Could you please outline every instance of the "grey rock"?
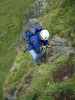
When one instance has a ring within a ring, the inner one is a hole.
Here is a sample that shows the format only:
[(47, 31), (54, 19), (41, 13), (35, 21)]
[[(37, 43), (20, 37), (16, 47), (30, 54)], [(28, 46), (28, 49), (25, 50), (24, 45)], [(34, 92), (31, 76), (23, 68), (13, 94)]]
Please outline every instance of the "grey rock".
[(51, 61), (56, 60), (54, 59), (62, 55), (66, 55), (66, 57), (72, 54), (75, 54), (75, 48), (74, 48), (70, 46), (69, 45), (68, 41), (64, 38), (62, 38), (58, 36), (54, 36), (50, 41), (50, 44), (53, 45), (49, 50), (49, 52), (48, 50), (49, 54), (51, 54), (49, 57), (49, 61), (53, 60)]

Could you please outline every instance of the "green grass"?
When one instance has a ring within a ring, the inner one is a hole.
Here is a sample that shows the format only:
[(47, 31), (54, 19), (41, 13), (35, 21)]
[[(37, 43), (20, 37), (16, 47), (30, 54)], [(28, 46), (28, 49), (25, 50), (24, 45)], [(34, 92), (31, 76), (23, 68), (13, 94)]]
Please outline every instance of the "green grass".
[[(53, 78), (53, 72), (54, 74), (56, 70), (64, 64), (66, 64), (68, 59), (65, 55), (63, 55), (56, 59), (54, 63), (48, 64), (43, 64), (40, 66), (36, 66), (31, 63), (28, 63), (28, 60), (31, 60), (31, 55), (30, 57), (28, 53), (24, 54), (23, 52), (20, 52), (18, 56), (17, 55), (13, 66), (15, 66), (15, 70), (14, 68), (13, 72), (9, 72), (9, 74), (5, 83), (4, 88), (5, 86), (5, 91), (8, 91), (12, 89), (12, 88), (16, 88), (17, 90), (21, 89), (21, 91), (19, 91), (19, 97), (18, 95), (17, 100), (36, 100), (37, 97), (37, 100), (54, 100), (53, 97), (46, 95), (50, 93), (50, 94), (55, 93), (61, 93), (59, 92), (64, 90), (66, 91), (68, 89), (75, 91), (75, 86), (74, 88), (75, 80), (74, 82), (75, 78), (74, 76), (72, 79), (62, 82), (59, 83), (59, 82), (54, 83)], [(26, 81), (29, 79), (26, 77), (31, 77), (31, 82), (30, 80), (27, 84)], [(73, 63), (75, 63), (74, 61)], [(33, 99), (34, 98), (36, 99)]]
[[(42, 64), (42, 66), (36, 66), (31, 63), (30, 64), (28, 63), (27, 62), (28, 61), (31, 61), (31, 58), (27, 53), (25, 54), (21, 52), (16, 57), (16, 52), (15, 48), (16, 48), (15, 44), (19, 38), (21, 29), (22, 29), (22, 22), (24, 13), (27, 12), (28, 6), (29, 8), (32, 3), (32, 0), (0, 0), (0, 100), (2, 100), (3, 91), (2, 91), (4, 84), (4, 80), (5, 82), (5, 87), (10, 89), (13, 88), (18, 88), (21, 86), (22, 86), (22, 90), (20, 93), (23, 95), (19, 95), (18, 100), (35, 100), (38, 94), (38, 96), (37, 100), (53, 100), (53, 98), (46, 95), (47, 92), (52, 92), (52, 93), (56, 91), (60, 92), (60, 90), (63, 90), (66, 86), (66, 88), (70, 86), (71, 86), (72, 89), (74, 89), (74, 78), (73, 80), (73, 84), (69, 85), (68, 86), (67, 82), (58, 84), (60, 83), (54, 84), (52, 81), (52, 84), (50, 83), (52, 80), (52, 71), (54, 71), (58, 66), (55, 65), (64, 64), (67, 58), (63, 56), (56, 60), (54, 64), (49, 64), (51, 65), (46, 64)], [(75, 35), (73, 31), (75, 22), (75, 1), (73, 0), (64, 0), (65, 2), (61, 4), (60, 1), (61, 0), (50, 0), (52, 3), (52, 5), (47, 7), (49, 7), (47, 10), (47, 11), (43, 16), (39, 18), (40, 20), (46, 28), (50, 31), (52, 35), (58, 33), (60, 36), (61, 32), (63, 34), (67, 34), (68, 37), (66, 38), (70, 37), (68, 35), (69, 32), (73, 33), (71, 39), (73, 40), (73, 44), (75, 40)], [(33, 78), (31, 84), (30, 82), (29, 88), (26, 89), (26, 85), (25, 83), (20, 84), (21, 82), (25, 82), (25, 78), (28, 76), (29, 76)], [(14, 61), (15, 70), (11, 73), (9, 70), (13, 63)], [(5, 81), (6, 76), (7, 76), (7, 80)], [(70, 84), (72, 81), (71, 79)], [(26, 61), (26, 63), (24, 63), (25, 61)], [(55, 2), (56, 1), (58, 2)]]
[(20, 32), (22, 28), (22, 23), (24, 16), (24, 14), (30, 5), (31, 5), (32, 1), (33, 0), (0, 0), (0, 100), (2, 100), (2, 89), (3, 83), (5, 79), (5, 77), (7, 74), (9, 69), (12, 65), (15, 57), (16, 56), (16, 52), (15, 48), (18, 37), (19, 39)]
[(53, 2), (53, 3), (50, 8), (49, 10), (48, 8), (48, 11), (45, 15), (45, 16), (40, 17), (40, 21), (42, 21), (43, 25), (53, 34), (66, 35), (68, 39), (69, 38), (71, 38), (70, 34), (71, 35), (72, 34), (73, 35), (72, 39), (73, 37), (75, 40), (75, 35), (73, 34), (75, 34), (74, 30), (75, 24), (75, 16), (74, 18), (75, 14), (75, 1), (73, 0), (64, 0), (61, 4), (61, 1), (59, 0), (56, 1), (57, 0), (53, 0), (51, 1), (55, 1), (57, 2)]

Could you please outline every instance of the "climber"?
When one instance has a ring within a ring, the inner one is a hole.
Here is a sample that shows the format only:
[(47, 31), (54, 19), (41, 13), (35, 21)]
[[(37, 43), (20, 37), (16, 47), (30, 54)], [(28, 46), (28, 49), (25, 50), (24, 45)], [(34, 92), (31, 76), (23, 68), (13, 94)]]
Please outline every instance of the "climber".
[(34, 63), (41, 64), (43, 55), (44, 55), (44, 53), (42, 48), (46, 48), (46, 47), (48, 44), (49, 34), (48, 30), (44, 29), (43, 29), (41, 25), (35, 25), (35, 26), (31, 28), (31, 29), (26, 31), (24, 34), (24, 36), (26, 40), (25, 39), (26, 43), (27, 46), (26, 47), (28, 51), (31, 55), (33, 59), (33, 61)]

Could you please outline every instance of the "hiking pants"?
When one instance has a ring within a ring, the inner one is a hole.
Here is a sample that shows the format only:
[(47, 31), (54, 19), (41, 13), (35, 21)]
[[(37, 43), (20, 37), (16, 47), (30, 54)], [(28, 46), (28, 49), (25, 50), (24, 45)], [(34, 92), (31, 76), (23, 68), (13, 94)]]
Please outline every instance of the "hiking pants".
[(40, 64), (41, 63), (41, 59), (42, 55), (40, 52), (39, 54), (34, 51), (36, 50), (31, 49), (33, 50), (29, 50), (30, 55), (31, 54), (33, 60), (33, 64), (34, 63)]

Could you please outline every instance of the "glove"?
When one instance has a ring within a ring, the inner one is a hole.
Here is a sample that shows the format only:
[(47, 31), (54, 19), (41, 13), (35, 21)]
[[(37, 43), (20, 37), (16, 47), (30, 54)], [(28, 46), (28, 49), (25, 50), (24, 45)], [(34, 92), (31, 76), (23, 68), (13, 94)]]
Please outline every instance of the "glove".
[(47, 46), (42, 46), (42, 52), (45, 53), (47, 48)]
[(44, 49), (48, 48), (46, 46), (42, 46), (43, 50)]
[(51, 45), (47, 45), (47, 48), (51, 48), (52, 46)]

